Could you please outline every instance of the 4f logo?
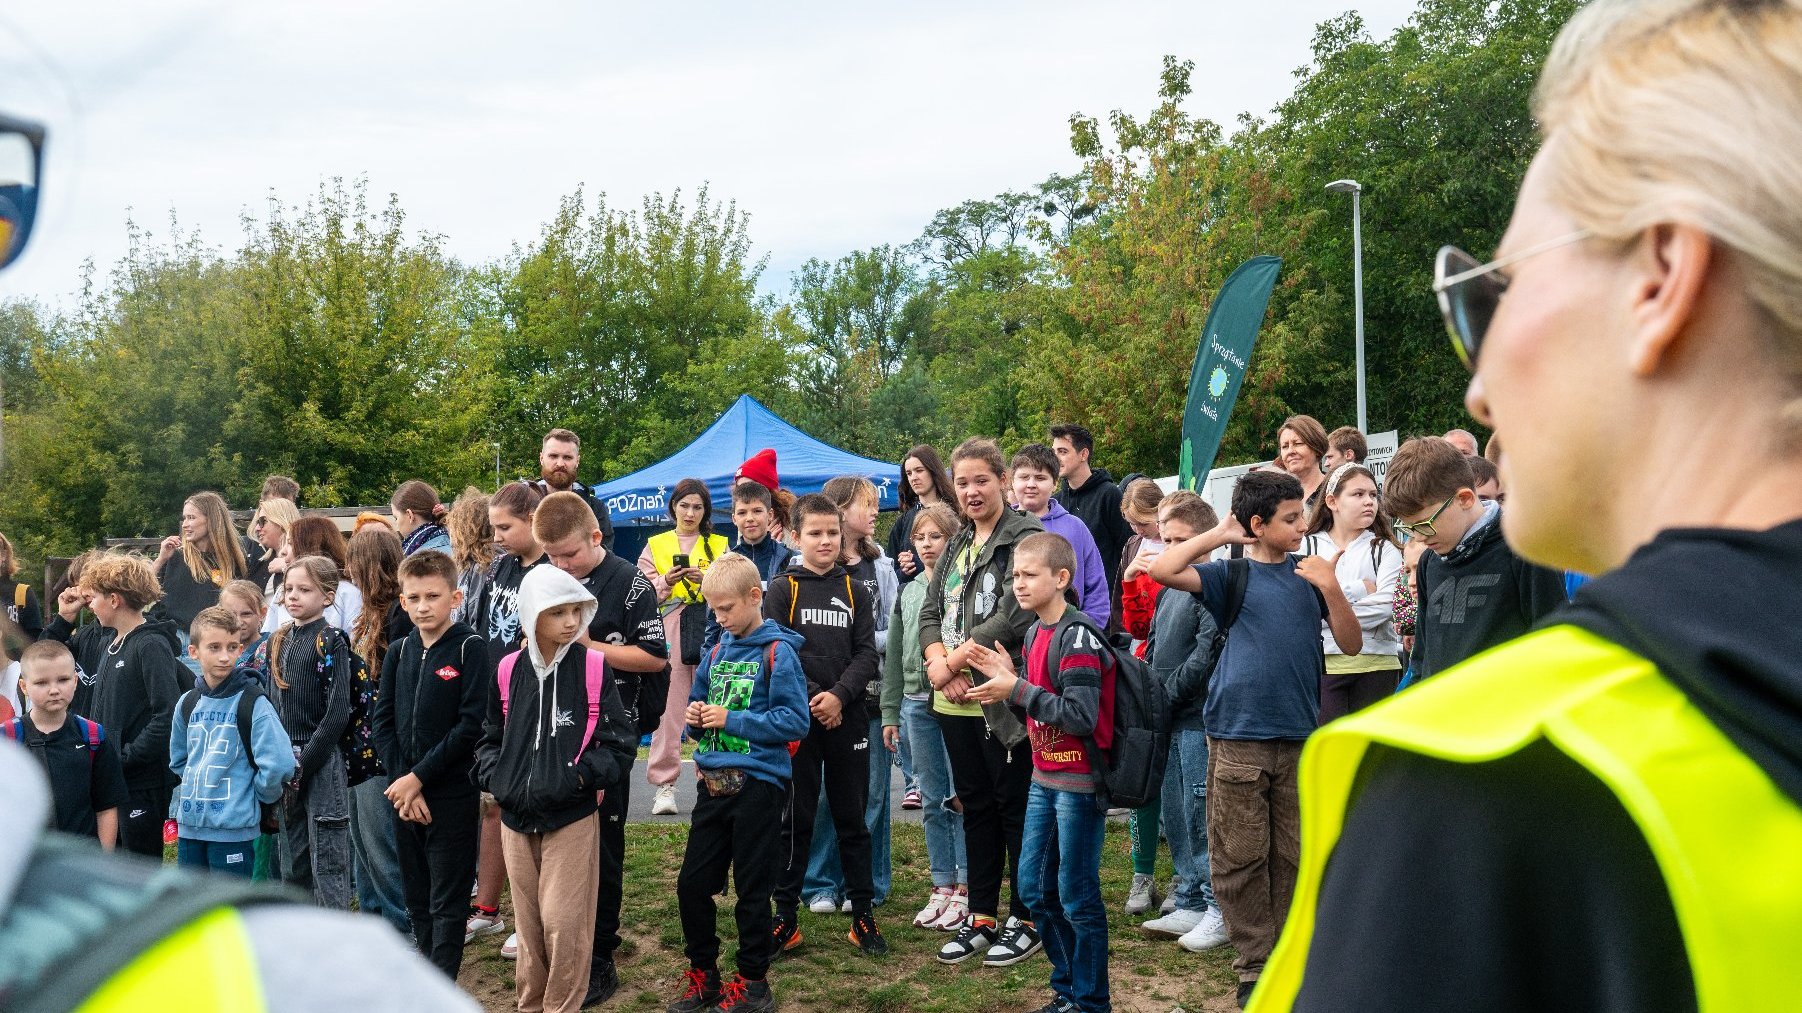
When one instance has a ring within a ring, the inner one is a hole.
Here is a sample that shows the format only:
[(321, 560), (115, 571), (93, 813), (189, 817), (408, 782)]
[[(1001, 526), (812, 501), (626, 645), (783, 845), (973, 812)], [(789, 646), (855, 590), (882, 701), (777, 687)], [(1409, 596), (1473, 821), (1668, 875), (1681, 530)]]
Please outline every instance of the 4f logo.
[(1430, 615), (1439, 623), (1454, 625), (1462, 624), (1470, 610), (1483, 607), (1490, 603), (1492, 596), (1488, 592), (1502, 581), (1500, 574), (1475, 574), (1470, 576), (1449, 578), (1435, 588), (1429, 600)]

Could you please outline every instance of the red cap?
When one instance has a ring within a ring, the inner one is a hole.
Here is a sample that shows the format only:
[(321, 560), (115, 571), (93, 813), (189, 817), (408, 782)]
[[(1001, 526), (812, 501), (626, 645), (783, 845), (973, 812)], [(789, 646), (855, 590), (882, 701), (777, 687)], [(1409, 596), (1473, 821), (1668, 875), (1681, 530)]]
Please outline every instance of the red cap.
[(774, 493), (778, 487), (777, 455), (774, 449), (767, 448), (760, 451), (741, 465), (735, 474), (735, 482), (740, 479), (749, 479), (765, 487)]

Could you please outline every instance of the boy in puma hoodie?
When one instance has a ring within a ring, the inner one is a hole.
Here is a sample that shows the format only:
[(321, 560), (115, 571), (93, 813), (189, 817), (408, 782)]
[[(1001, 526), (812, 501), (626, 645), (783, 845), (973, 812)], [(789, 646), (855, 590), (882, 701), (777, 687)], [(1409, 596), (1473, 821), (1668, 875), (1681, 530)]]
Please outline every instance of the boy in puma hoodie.
[[(489, 695), (483, 740), (477, 751), (477, 783), (494, 796), (501, 810), (503, 855), (512, 890), (518, 932), (517, 999), (520, 1010), (573, 1013), (580, 1007), (588, 986), (598, 874), (598, 794), (619, 784), (635, 758), (635, 727), (599, 658), (574, 641), (594, 616), (596, 601), (574, 578), (554, 567), (533, 567), (521, 581), (518, 602), (524, 648), (501, 660), (495, 693)], [(590, 664), (602, 673), (598, 690), (591, 692)]]
[(871, 956), (888, 951), (871, 915), (873, 888), (870, 835), (864, 819), (869, 771), (869, 721), (864, 709), (864, 691), (878, 669), (873, 603), (867, 593), (855, 593), (855, 582), (840, 563), (841, 512), (831, 500), (817, 494), (802, 497), (793, 508), (801, 562), (769, 580), (766, 614), (806, 640), (799, 653), (806, 680), (812, 722), (794, 757), (789, 817), (782, 832), (786, 864), (774, 893), (777, 921), (773, 931), (778, 952), (792, 949), (803, 941), (796, 917), (822, 782), (838, 836), (841, 862), (853, 915), (850, 939)]

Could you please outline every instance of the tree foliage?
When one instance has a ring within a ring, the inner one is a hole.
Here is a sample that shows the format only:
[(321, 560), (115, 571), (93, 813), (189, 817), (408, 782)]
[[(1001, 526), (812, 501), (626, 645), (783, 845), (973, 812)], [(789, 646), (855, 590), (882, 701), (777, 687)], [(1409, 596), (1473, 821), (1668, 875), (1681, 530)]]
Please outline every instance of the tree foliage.
[(383, 502), (400, 480), (422, 476), (448, 491), (491, 474), (497, 445), (507, 476), (532, 471), (539, 435), (559, 424), (582, 434), (584, 480), (597, 481), (643, 466), (680, 447), (744, 392), (818, 436), (857, 452), (892, 459), (915, 441), (948, 446), (971, 434), (1042, 440), (1048, 422), (1080, 419), (1097, 434), (1097, 461), (1118, 471), (1172, 471), (1191, 360), (1214, 293), (1235, 267), (1258, 253), (1282, 256), (1285, 266), (1222, 449), (1222, 464), (1269, 457), (1281, 418), (1308, 411), (1330, 427), (1354, 421), (1351, 207), (1323, 184), (1347, 176), (1361, 182), (1370, 428), (1421, 432), (1462, 424), (1464, 375), (1448, 348), (1429, 289), (1432, 252), (1444, 242), (1487, 253), (1501, 233), (1536, 139), (1527, 99), (1552, 37), (1580, 0), (1420, 0), (1411, 20), (1376, 40), (1355, 13), (1321, 23), (1292, 94), (1268, 114), (1223, 126), (1187, 112), (1195, 66), (1166, 57), (1148, 111), (1070, 117), (1071, 171), (938, 211), (915, 238), (806, 262), (780, 297), (763, 296), (748, 215), (705, 190), (656, 194), (625, 208), (578, 187), (559, 202), (534, 240), (491, 264), (457, 264), (435, 236), (409, 234), (399, 200), (372, 201), (364, 184), (333, 181), (296, 207), (276, 199), (228, 253), (176, 228), (160, 238), (129, 222), (129, 255), (103, 280), (89, 271), (80, 304), (60, 314), (25, 301), (0, 306), (0, 391), (4, 396), (0, 523), (30, 562), (114, 535), (167, 533), (185, 494), (208, 487), (246, 504), (267, 472), (296, 474), (311, 505)]

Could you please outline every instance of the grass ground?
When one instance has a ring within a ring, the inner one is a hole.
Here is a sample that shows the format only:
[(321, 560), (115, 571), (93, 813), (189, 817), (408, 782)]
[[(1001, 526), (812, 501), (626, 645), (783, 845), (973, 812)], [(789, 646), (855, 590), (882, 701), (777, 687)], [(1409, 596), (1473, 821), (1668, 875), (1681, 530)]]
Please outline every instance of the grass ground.
[[(847, 917), (801, 913), (805, 944), (772, 967), (771, 979), (782, 1010), (845, 1013), (1013, 1013), (1037, 1009), (1048, 1001), (1049, 966), (1042, 956), (1008, 969), (983, 969), (971, 962), (957, 968), (940, 965), (933, 956), (948, 935), (912, 928), (911, 919), (931, 889), (921, 827), (897, 823), (894, 827), (892, 895), (876, 915), (892, 950), (885, 959), (863, 958), (845, 938)], [(1125, 823), (1115, 820), (1108, 827), (1101, 884), (1108, 904), (1111, 939), (1110, 972), (1114, 1008), (1122, 1013), (1221, 1012), (1233, 1009), (1232, 950), (1226, 947), (1201, 955), (1188, 954), (1168, 938), (1148, 936), (1119, 911), (1130, 882), (1129, 842)], [(615, 1013), (661, 1010), (677, 995), (680, 975), (686, 968), (674, 889), (688, 826), (632, 824), (627, 827), (628, 850), (622, 935), (627, 938), (618, 957), (623, 986), (603, 1009)], [(504, 934), (479, 938), (468, 950), (459, 984), (492, 1012), (514, 1009), (513, 965), (498, 955)], [(727, 951), (721, 964), (729, 975), (735, 935), (729, 901), (720, 907), (719, 930)], [(1167, 857), (1160, 870), (1159, 883), (1168, 882)], [(510, 930), (511, 910), (502, 902)]]

